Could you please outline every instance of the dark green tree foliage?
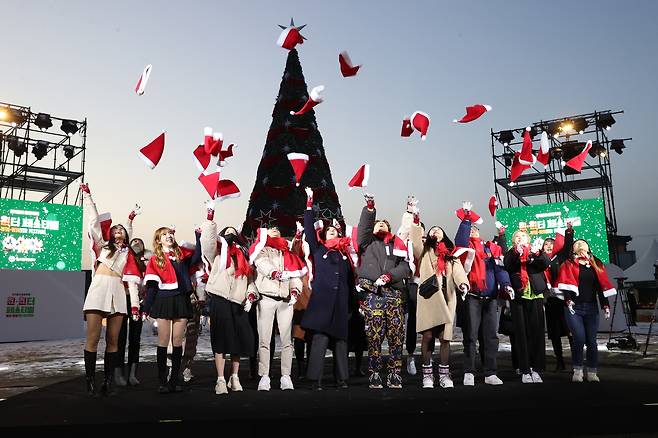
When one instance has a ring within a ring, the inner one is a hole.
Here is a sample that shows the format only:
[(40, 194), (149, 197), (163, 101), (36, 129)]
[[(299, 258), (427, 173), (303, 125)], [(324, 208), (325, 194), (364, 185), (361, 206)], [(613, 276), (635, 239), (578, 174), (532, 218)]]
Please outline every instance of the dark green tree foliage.
[[(322, 138), (317, 126), (314, 109), (299, 116), (290, 115), (290, 111), (298, 111), (308, 99), (307, 85), (304, 78), (297, 51), (293, 49), (289, 51), (286, 66), (272, 115), (272, 122), (270, 126), (242, 230), (243, 235), (254, 239), (257, 228), (262, 227), (278, 226), (283, 236), (292, 237), (296, 231), (295, 221), (302, 221), (306, 205), (306, 197), (304, 187), (311, 187), (314, 191), (314, 207), (316, 216), (327, 221), (335, 218), (343, 223), (340, 205), (324, 150)], [(292, 152), (303, 153), (309, 155), (309, 162), (300, 182), (300, 186), (296, 188), (294, 172), (286, 155)]]

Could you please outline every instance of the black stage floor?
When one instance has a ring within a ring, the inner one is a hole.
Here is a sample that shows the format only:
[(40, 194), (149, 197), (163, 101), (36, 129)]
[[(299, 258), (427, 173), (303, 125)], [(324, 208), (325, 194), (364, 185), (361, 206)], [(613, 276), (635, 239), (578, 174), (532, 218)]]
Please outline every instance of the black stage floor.
[[(196, 362), (193, 367), (195, 376), (182, 393), (157, 394), (155, 363), (142, 364), (140, 370), (141, 387), (121, 388), (116, 396), (92, 399), (84, 392), (84, 378), (80, 377), (12, 397), (0, 403), (0, 428), (16, 428), (91, 429), (95, 433), (107, 427), (119, 426), (122, 434), (162, 428), (212, 431), (241, 430), (243, 436), (271, 432), (272, 436), (319, 434), (350, 434), (354, 431), (407, 431), (411, 435), (427, 430), (437, 435), (449, 429), (463, 436), (471, 436), (470, 431), (490, 431), (487, 435), (562, 436), (611, 435), (658, 436), (658, 372), (654, 369), (611, 364), (605, 366), (606, 354), (602, 354), (601, 383), (571, 383), (569, 373), (545, 372), (543, 384), (522, 384), (505, 358), (499, 361), (500, 376), (506, 384), (494, 387), (484, 384), (481, 376), (476, 376), (475, 388), (462, 386), (462, 367), (452, 368), (455, 389), (424, 389), (420, 387), (421, 376), (404, 376), (404, 389), (368, 389), (367, 377), (351, 378), (349, 389), (337, 390), (331, 378), (326, 378), (325, 391), (312, 392), (308, 382), (294, 380), (295, 391), (279, 390), (278, 359), (273, 364), (272, 390), (268, 393), (256, 391), (258, 380), (249, 380), (247, 363), (243, 361), (240, 374), (244, 392), (219, 396), (214, 393), (215, 374), (213, 362)], [(461, 364), (461, 355), (454, 353), (451, 362)], [(326, 376), (331, 374), (330, 366), (331, 358), (327, 358)], [(102, 371), (96, 378), (101, 381)], [(279, 429), (284, 424), (288, 429)]]

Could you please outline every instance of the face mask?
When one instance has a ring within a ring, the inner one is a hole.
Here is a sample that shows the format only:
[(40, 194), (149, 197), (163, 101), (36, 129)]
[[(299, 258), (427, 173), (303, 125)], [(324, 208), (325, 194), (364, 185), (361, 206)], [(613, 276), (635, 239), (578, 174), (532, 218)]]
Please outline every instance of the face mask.
[(140, 243), (136, 242), (131, 245), (131, 247), (136, 254), (142, 254), (144, 251), (144, 246)]
[(425, 241), (426, 245), (428, 245), (432, 247), (435, 247), (437, 243), (437, 240), (435, 236), (428, 236)]
[(223, 236), (226, 241), (229, 245), (232, 245), (233, 243), (237, 243), (237, 236), (234, 234), (230, 233)]

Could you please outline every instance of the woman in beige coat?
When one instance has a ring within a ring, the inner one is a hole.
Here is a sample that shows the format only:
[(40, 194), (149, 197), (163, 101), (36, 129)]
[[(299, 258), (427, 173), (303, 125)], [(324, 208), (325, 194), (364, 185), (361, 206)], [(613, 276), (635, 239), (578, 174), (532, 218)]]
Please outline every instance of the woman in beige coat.
[(416, 268), (416, 280), (421, 284), (432, 276), (436, 274), (440, 289), (428, 298), (418, 295), (416, 306), (416, 331), (422, 335), (421, 347), (423, 364), (423, 388), (433, 388), (434, 378), (431, 362), (431, 344), (437, 336), (440, 341), (439, 383), (442, 388), (449, 388), (454, 386), (449, 373), (449, 363), (450, 341), (453, 336), (453, 325), (455, 317), (457, 291), (464, 293), (469, 290), (468, 279), (460, 261), (451, 255), (455, 246), (446, 235), (442, 228), (435, 226), (430, 228), (424, 242), (418, 213), (414, 214), (409, 236), (412, 243)]

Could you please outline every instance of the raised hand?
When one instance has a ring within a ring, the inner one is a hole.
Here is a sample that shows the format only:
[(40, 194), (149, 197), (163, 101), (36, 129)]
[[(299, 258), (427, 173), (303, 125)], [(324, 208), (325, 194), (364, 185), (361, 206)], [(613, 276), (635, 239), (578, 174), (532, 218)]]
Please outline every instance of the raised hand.
[(464, 201), (462, 205), (463, 210), (466, 212), (470, 212), (472, 209), (472, 203), (468, 201)]
[(135, 205), (135, 206), (131, 212), (130, 213), (128, 219), (131, 221), (138, 215), (142, 214), (142, 210), (140, 205), (136, 204)]
[(373, 210), (375, 207), (374, 195), (366, 193), (364, 196), (366, 203), (366, 205), (369, 210)]
[(413, 214), (418, 212), (419, 211), (417, 205), (419, 200), (412, 195), (409, 195), (407, 201), (406, 211)]
[(501, 221), (496, 221), (495, 224), (496, 229), (498, 230), (498, 234), (501, 235), (503, 235), (504, 234), (507, 227), (500, 222)]
[(302, 235), (304, 231), (304, 227), (302, 225), (299, 221), (296, 221), (296, 231), (295, 238), (297, 239), (301, 238)]
[(206, 205), (207, 213), (207, 220), (213, 221), (214, 217), (215, 201), (216, 200), (212, 199), (208, 201), (207, 201), (205, 205)]
[(84, 192), (88, 194), (90, 194), (90, 190), (88, 184), (84, 183), (81, 183), (80, 185), (80, 189)]
[(531, 248), (531, 253), (535, 254), (542, 250), (543, 246), (544, 240), (540, 238), (536, 238), (533, 242)]

